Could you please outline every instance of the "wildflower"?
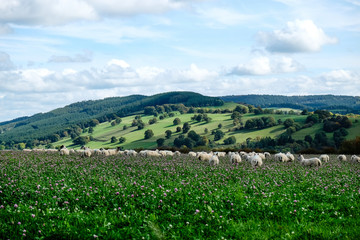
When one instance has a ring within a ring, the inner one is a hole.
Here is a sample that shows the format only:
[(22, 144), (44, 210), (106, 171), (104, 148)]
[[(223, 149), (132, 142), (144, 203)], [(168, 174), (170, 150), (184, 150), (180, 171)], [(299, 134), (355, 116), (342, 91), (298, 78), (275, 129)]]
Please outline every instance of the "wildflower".
[(164, 194), (165, 198), (167, 195), (165, 192)]
[(32, 217), (35, 218), (35, 214), (31, 214)]
[(18, 222), (18, 225), (21, 225), (21, 222)]
[(98, 238), (98, 236), (96, 235), (94, 235), (94, 238)]
[(200, 211), (197, 209), (196, 208), (195, 214), (199, 213)]
[(116, 192), (116, 195), (119, 195), (119, 192)]
[(14, 208), (18, 208), (18, 205), (16, 204), (14, 204)]

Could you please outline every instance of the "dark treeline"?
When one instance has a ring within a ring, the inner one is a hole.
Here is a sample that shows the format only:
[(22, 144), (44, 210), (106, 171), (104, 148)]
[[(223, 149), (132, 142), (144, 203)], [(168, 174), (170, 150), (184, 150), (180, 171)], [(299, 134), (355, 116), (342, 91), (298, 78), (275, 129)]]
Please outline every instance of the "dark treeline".
[(360, 97), (346, 96), (324, 95), (295, 96), (268, 95), (234, 95), (232, 96), (224, 96), (220, 98), (225, 101), (230, 101), (240, 103), (244, 103), (251, 104), (255, 106), (268, 107), (278, 107), (276, 108), (285, 107), (299, 109), (307, 109), (313, 111), (319, 109), (325, 109), (330, 110), (335, 113), (340, 113), (344, 114), (349, 113), (360, 113)]

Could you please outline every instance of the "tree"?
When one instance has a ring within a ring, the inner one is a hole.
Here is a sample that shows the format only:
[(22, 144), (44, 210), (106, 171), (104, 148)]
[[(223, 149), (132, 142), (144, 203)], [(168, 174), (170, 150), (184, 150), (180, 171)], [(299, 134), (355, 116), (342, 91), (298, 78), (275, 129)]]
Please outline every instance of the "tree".
[(155, 117), (151, 119), (147, 122), (150, 124), (150, 125), (156, 123), (157, 122), (157, 118)]
[(149, 129), (145, 131), (144, 136), (145, 139), (149, 139), (154, 136), (154, 134), (152, 130), (150, 129)]
[(241, 116), (240, 112), (234, 111), (231, 116), (231, 119), (241, 119), (242, 115)]
[(138, 130), (140, 130), (144, 128), (145, 127), (145, 123), (140, 119), (138, 121), (137, 119), (137, 124)]
[(204, 131), (205, 135), (206, 134), (209, 132), (208, 128), (205, 128)]
[(177, 125), (181, 124), (181, 120), (179, 118), (175, 118), (173, 121), (174, 126), (175, 125)]
[(235, 144), (236, 142), (236, 138), (233, 136), (230, 137), (225, 139), (224, 142), (225, 145)]
[(168, 139), (171, 137), (172, 133), (172, 131), (170, 130), (166, 130), (165, 132), (167, 140)]
[(117, 138), (114, 136), (112, 136), (111, 139), (111, 143), (116, 143), (117, 142)]
[(193, 130), (192, 130), (190, 131), (189, 131), (187, 135), (188, 137), (189, 138), (195, 141), (196, 142), (200, 140), (201, 136), (198, 134)]
[(237, 112), (241, 114), (245, 114), (249, 112), (249, 110), (246, 106), (240, 105), (238, 105), (233, 111), (233, 112)]
[(310, 144), (313, 142), (313, 137), (312, 139), (311, 135), (306, 135), (304, 139), (304, 140)]
[(76, 145), (85, 145), (91, 140), (87, 137), (83, 136), (80, 136), (76, 138), (73, 140), (73, 143)]
[(219, 140), (225, 136), (225, 133), (220, 130), (215, 130), (214, 137), (214, 141), (218, 141)]
[(165, 141), (165, 139), (164, 138), (161, 138), (157, 139), (156, 143), (157, 141), (157, 146), (160, 147), (162, 147), (164, 145)]
[(220, 122), (218, 125), (219, 130), (220, 129), (222, 128), (222, 124)]
[(58, 134), (54, 134), (50, 136), (49, 140), (52, 142), (56, 142), (60, 140), (60, 136)]
[(284, 124), (285, 128), (288, 128), (294, 126), (294, 122), (295, 123), (293, 119), (289, 118), (287, 119), (282, 123)]
[(119, 140), (120, 145), (121, 144), (125, 142), (126, 140), (126, 138), (124, 137), (120, 137)]
[(179, 125), (176, 129), (176, 132), (181, 132), (182, 129)]
[(183, 125), (182, 131), (184, 132), (182, 133), (187, 133), (190, 129), (191, 127), (189, 123), (187, 122), (186, 121)]
[(88, 131), (90, 134), (94, 132), (94, 128), (93, 127), (89, 127), (89, 130)]

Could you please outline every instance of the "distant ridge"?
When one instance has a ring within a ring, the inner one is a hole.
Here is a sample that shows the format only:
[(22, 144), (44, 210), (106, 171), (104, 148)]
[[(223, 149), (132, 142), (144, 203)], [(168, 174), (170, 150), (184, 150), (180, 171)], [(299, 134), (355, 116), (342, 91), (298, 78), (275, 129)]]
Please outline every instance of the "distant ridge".
[(330, 110), (334, 112), (344, 113), (348, 113), (352, 112), (356, 113), (360, 111), (360, 97), (348, 96), (326, 95), (317, 95), (295, 96), (269, 95), (260, 95), (251, 94), (247, 95), (238, 95), (224, 96), (218, 97), (226, 102), (247, 103), (255, 106), (266, 107), (288, 107), (298, 109), (307, 109), (311, 111), (318, 109), (323, 109)]

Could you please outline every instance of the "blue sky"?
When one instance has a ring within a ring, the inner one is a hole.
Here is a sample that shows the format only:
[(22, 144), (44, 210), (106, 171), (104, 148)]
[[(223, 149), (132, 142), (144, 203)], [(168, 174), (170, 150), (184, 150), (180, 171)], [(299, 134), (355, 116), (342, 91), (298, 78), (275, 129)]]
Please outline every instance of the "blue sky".
[(203, 0), (131, 0), (127, 1), (107, 0), (0, 0), (0, 122), (41, 112), (46, 112), (78, 101), (134, 94), (150, 95), (168, 91), (193, 91), (212, 96), (247, 94), (268, 94), (291, 95), (326, 94), (360, 96), (360, 0), (261, 0), (257, 1)]

